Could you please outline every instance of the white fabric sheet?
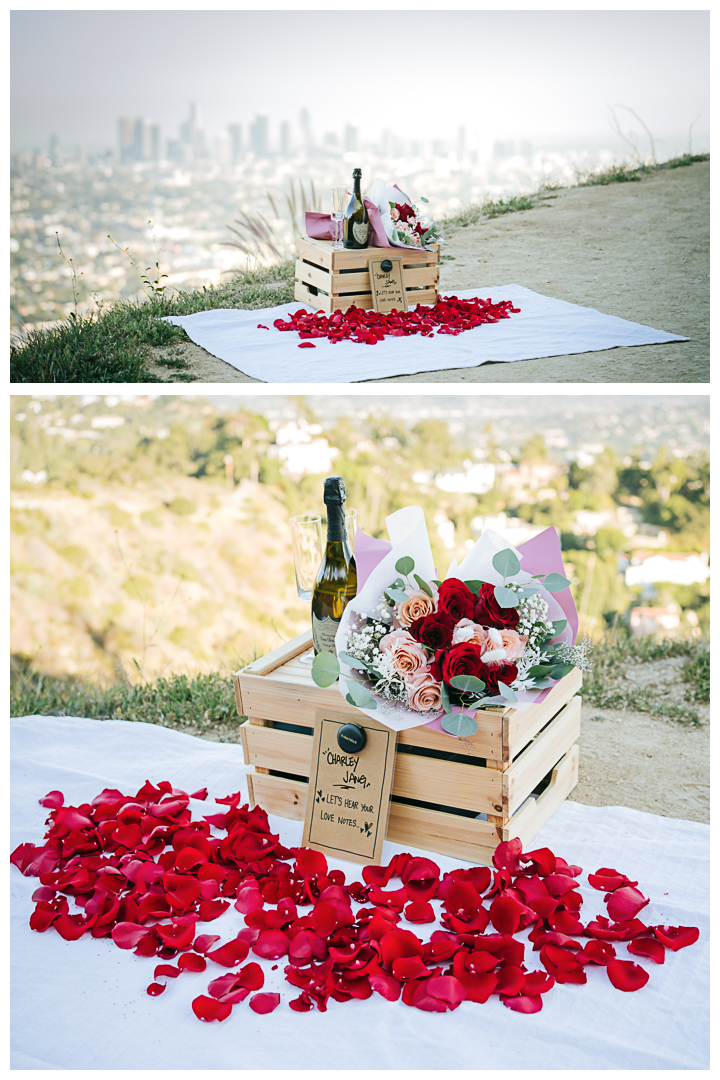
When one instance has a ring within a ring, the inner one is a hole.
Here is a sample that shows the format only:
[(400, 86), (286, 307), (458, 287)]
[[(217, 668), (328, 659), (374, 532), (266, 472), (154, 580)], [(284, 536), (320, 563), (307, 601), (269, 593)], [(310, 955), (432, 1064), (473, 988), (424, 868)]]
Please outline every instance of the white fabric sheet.
[[(534, 841), (591, 872), (606, 865), (627, 873), (652, 900), (640, 916), (648, 923), (700, 926), (700, 941), (679, 953), (667, 952), (664, 966), (636, 957), (650, 973), (649, 983), (639, 992), (624, 994), (612, 988), (603, 969), (589, 966), (586, 986), (559, 985), (545, 995), (543, 1011), (527, 1016), (510, 1011), (494, 996), (483, 1006), (464, 1002), (454, 1013), (428, 1014), (373, 995), (368, 1001), (329, 1002), (327, 1013), (294, 1014), (287, 1002), (299, 992), (283, 981), (282, 964), (272, 973), (272, 961), (260, 961), (266, 973), (265, 990), (280, 991), (282, 1004), (271, 1015), (257, 1016), (243, 1002), (224, 1023), (203, 1024), (191, 1013), (191, 1003), (223, 969), (211, 963), (203, 974), (183, 974), (158, 998), (149, 998), (144, 989), (153, 979), (154, 961), (117, 948), (111, 941), (87, 937), (67, 943), (52, 929), (42, 934), (30, 931), (31, 895), (39, 883), (10, 867), (12, 966), (12, 1067), (16, 1069), (277, 1069), (369, 1070), (538, 1069), (703, 1069), (709, 1067), (708, 827), (618, 807), (595, 808), (566, 801)], [(206, 784), (211, 795), (205, 803), (191, 802), (194, 817), (225, 810), (211, 800), (247, 787), (240, 746), (212, 743), (151, 725), (69, 718), (31, 717), (12, 720), (12, 850), (21, 842), (41, 843), (47, 811), (36, 801), (52, 789), (61, 789), (69, 803), (88, 801), (108, 785), (132, 794), (146, 780), (166, 779), (191, 793)], [(245, 924), (233, 907), (206, 929), (228, 940)], [(301, 823), (272, 817), (272, 825), (287, 846), (301, 843)], [(582, 875), (583, 919), (605, 911), (601, 894), (590, 888)], [(330, 860), (355, 881), (359, 866)], [(465, 863), (432, 855), (443, 871)], [(527, 949), (528, 967), (540, 969), (538, 954)], [(412, 929), (427, 938), (440, 923)], [(403, 848), (386, 842), (384, 861)]]
[[(216, 309), (183, 316), (166, 316), (165, 320), (182, 327), (193, 342), (251, 377), (270, 383), (347, 383), (431, 371), (478, 366), (489, 361), (509, 362), (611, 349), (617, 347), (690, 340), (534, 292), (516, 284), (501, 287), (484, 287), (452, 293), (462, 299), (476, 297), (494, 301), (512, 300), (521, 312), (506, 319), (453, 336), (387, 338), (373, 346), (344, 341), (333, 345), (326, 339), (313, 339), (314, 349), (301, 349), (296, 331), (278, 332), (272, 323), (303, 308), (299, 302), (263, 310)], [(269, 326), (269, 330), (258, 329), (258, 324)]]

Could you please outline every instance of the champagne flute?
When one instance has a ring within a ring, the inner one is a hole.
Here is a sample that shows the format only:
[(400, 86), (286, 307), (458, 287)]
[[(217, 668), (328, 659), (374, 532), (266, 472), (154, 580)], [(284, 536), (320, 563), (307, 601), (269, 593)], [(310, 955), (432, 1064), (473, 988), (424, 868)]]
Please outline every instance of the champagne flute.
[[(299, 599), (310, 603), (318, 569), (322, 560), (323, 551), (321, 519), (319, 515), (307, 514), (290, 517), (291, 533), (297, 592)], [(311, 650), (299, 656), (299, 662), (308, 665), (312, 663), (314, 654)]]
[(334, 226), (334, 236), (333, 249), (339, 249), (343, 247), (341, 236), (346, 206), (347, 193), (345, 187), (341, 186), (331, 188), (331, 215)]

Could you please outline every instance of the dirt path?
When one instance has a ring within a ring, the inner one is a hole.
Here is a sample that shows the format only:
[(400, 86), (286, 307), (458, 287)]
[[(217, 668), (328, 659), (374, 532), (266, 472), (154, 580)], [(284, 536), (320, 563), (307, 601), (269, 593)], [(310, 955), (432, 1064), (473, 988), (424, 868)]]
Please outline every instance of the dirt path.
[[(550, 382), (709, 382), (709, 162), (652, 174), (641, 181), (551, 192), (538, 207), (457, 230), (444, 245), (440, 284), (443, 291), (518, 283), (538, 292), (691, 338), (688, 342), (622, 348), (506, 364), (487, 363), (476, 368), (455, 369), (375, 380), (371, 382), (472, 382), (495, 383)], [(257, 382), (191, 343), (181, 347), (197, 382)], [(173, 372), (154, 363), (150, 370), (165, 381), (177, 381)]]

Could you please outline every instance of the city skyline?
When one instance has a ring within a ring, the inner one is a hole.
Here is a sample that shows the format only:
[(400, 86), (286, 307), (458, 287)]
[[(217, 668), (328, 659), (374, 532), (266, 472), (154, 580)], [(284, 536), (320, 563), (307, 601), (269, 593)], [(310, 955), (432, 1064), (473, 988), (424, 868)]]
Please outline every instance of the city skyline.
[[(93, 12), (17, 11), (12, 13), (12, 146), (19, 150), (39, 150), (54, 135), (61, 146), (83, 145), (90, 151), (116, 144), (114, 125), (118, 116), (148, 117), (166, 133), (175, 132), (184, 121), (187, 101), (202, 105), (210, 140), (237, 123), (248, 132), (257, 117), (265, 117), (272, 144), (280, 146), (307, 138), (297, 115), (302, 107), (312, 115), (315, 141), (321, 145), (327, 135), (341, 136), (347, 124), (357, 129), (360, 143), (380, 143), (383, 130), (396, 131), (406, 142), (439, 140), (448, 129), (466, 128), (466, 148), (487, 159), (498, 140), (527, 141), (543, 146), (612, 139), (608, 106), (628, 106), (643, 119), (659, 147), (675, 153), (692, 126), (698, 149), (706, 137), (709, 61), (706, 12), (449, 12), (384, 13), (381, 38), (389, 44), (364, 56), (357, 92), (327, 94), (327, 14), (320, 12), (283, 12), (280, 29), (272, 12)], [(389, 65), (394, 72), (409, 30), (414, 41), (432, 41), (433, 93), (423, 94), (423, 108), (396, 108), (389, 116), (382, 105)], [(331, 28), (339, 36), (353, 12), (333, 12)], [(617, 111), (624, 128), (645, 136), (630, 112)], [(293, 75), (302, 71), (300, 95)], [(364, 12), (366, 22), (379, 16)]]

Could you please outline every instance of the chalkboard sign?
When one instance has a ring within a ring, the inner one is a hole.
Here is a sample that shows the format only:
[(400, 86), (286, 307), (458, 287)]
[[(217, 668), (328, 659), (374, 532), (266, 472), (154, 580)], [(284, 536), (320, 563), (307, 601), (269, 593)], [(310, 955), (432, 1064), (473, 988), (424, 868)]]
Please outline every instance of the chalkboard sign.
[(368, 266), (373, 302), (373, 310), (381, 312), (387, 312), (393, 309), (407, 311), (408, 307), (403, 272), (402, 257), (391, 257), (383, 259), (369, 259)]
[(340, 859), (369, 864), (382, 862), (382, 847), (386, 835), (395, 756), (396, 733), (368, 717), (322, 710), (317, 710), (302, 844)]

